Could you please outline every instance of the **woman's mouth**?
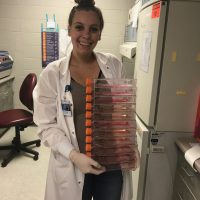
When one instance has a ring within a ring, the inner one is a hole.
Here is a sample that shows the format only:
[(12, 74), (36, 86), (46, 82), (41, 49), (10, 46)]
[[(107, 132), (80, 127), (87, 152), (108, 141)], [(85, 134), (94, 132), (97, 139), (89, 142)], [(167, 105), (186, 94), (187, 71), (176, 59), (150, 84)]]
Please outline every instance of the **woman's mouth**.
[(93, 43), (89, 42), (81, 42), (80, 40), (79, 44), (83, 46), (89, 46)]

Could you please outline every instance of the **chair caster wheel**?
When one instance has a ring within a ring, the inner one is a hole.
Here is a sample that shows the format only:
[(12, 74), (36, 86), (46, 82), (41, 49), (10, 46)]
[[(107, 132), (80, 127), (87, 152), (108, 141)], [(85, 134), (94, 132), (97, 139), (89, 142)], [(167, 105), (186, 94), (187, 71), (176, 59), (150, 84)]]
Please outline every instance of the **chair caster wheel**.
[(33, 158), (35, 161), (38, 160), (38, 155), (35, 155)]
[(15, 144), (16, 142), (16, 137), (14, 137), (12, 141), (12, 144)]
[(1, 166), (2, 168), (7, 166), (7, 164), (3, 162), (2, 161)]
[(40, 145), (40, 141), (36, 143), (36, 147), (39, 147)]

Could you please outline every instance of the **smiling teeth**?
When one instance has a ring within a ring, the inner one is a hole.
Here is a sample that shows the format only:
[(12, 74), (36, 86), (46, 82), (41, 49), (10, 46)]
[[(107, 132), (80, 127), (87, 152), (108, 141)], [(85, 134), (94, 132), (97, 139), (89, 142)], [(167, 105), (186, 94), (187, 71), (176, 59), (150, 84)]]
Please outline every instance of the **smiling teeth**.
[(80, 42), (81, 45), (88, 46), (91, 44), (89, 43)]

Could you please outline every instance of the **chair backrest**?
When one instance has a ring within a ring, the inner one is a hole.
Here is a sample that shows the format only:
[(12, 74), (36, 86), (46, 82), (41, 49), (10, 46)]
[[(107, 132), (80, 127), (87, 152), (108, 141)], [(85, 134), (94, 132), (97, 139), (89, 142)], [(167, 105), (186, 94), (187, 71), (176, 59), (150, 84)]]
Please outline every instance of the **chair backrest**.
[(32, 97), (33, 90), (36, 85), (37, 81), (37, 77), (36, 74), (32, 73), (31, 73), (27, 75), (24, 80), (20, 88), (20, 91), (19, 96), (20, 100), (23, 104), (24, 105), (30, 110), (33, 110), (33, 95)]

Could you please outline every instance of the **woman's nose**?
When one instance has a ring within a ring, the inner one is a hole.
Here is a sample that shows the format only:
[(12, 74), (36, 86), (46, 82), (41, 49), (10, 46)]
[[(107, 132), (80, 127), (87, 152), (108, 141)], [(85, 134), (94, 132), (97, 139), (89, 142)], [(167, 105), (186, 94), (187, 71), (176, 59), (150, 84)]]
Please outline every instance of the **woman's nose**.
[(84, 29), (83, 34), (83, 36), (87, 38), (90, 37), (90, 30), (88, 29)]

